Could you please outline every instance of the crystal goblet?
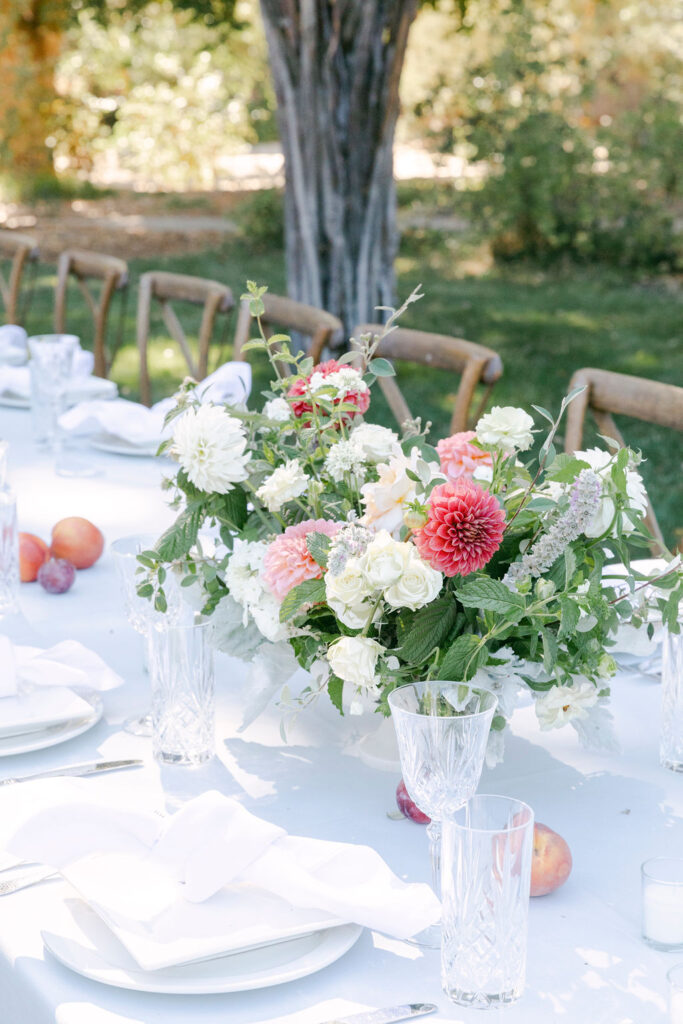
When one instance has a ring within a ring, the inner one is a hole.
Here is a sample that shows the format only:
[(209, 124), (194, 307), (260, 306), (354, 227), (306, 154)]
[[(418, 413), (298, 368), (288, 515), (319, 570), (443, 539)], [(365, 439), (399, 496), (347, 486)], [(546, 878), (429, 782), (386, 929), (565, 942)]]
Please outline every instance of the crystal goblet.
[[(476, 791), (482, 771), (490, 728), (498, 699), (489, 691), (463, 683), (435, 680), (408, 684), (391, 691), (388, 700), (396, 732), (404, 783), (411, 799), (431, 820), (428, 829), (433, 890), (440, 896), (440, 856), (441, 822), (465, 803)], [(440, 926), (434, 925), (414, 938), (417, 943), (428, 948), (438, 948), (440, 944)]]

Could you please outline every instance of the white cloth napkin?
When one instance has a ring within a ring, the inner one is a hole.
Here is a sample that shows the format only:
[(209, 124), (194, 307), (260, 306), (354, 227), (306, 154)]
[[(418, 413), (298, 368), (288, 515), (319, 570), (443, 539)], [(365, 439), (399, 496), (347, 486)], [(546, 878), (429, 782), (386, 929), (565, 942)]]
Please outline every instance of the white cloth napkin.
[[(30, 370), (29, 366), (14, 366), (0, 365), (0, 394), (29, 400), (31, 395), (31, 389)], [(80, 347), (75, 350), (71, 377), (68, 390), (80, 388), (92, 374), (94, 365), (94, 357), (91, 352), (82, 350)], [(95, 378), (97, 382), (101, 378)]]
[(8, 324), (0, 327), (0, 362), (7, 362), (14, 365), (18, 365), (26, 361), (28, 357), (27, 338), (27, 333), (24, 328), (18, 325)]
[[(173, 432), (173, 425), (164, 428), (164, 418), (177, 402), (173, 396), (159, 401), (150, 408), (127, 400), (83, 402), (60, 417), (60, 427), (67, 433), (80, 436), (94, 434), (102, 435), (113, 440), (121, 440), (136, 447), (155, 448)], [(227, 362), (197, 385), (197, 391), (202, 401), (218, 404), (228, 403), (238, 405), (245, 404), (251, 390), (251, 366), (244, 362)]]
[(47, 726), (93, 714), (93, 706), (71, 687), (77, 687), (101, 691), (120, 685), (123, 681), (96, 654), (75, 641), (64, 641), (46, 650), (33, 647), (13, 645), (7, 636), (0, 634), (0, 737), (8, 737), (36, 731)]
[(427, 884), (402, 882), (370, 847), (287, 835), (286, 831), (251, 814), (237, 801), (212, 790), (192, 800), (173, 816), (163, 819), (149, 810), (131, 811), (120, 798), (107, 806), (89, 792), (82, 780), (58, 780), (59, 787), (27, 791), (24, 804), (0, 790), (0, 836), (11, 854), (55, 866), (108, 924), (143, 969), (152, 970), (341, 923), (354, 922), (404, 939), (439, 919), (440, 903)]

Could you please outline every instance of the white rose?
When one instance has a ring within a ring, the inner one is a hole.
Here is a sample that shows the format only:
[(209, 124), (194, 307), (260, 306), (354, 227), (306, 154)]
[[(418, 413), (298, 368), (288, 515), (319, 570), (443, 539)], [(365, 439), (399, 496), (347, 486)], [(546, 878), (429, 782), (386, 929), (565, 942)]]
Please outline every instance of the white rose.
[(491, 411), (483, 416), (478, 422), (476, 428), (477, 439), (484, 444), (509, 450), (527, 451), (533, 443), (532, 429), (534, 425), (533, 419), (521, 408), (508, 406), (504, 407), (495, 406)]
[(326, 654), (333, 673), (341, 679), (362, 688), (369, 688), (374, 685), (376, 665), (380, 654), (384, 649), (377, 641), (366, 637), (342, 637), (331, 646)]
[(368, 546), (361, 560), (361, 566), (371, 590), (384, 590), (397, 582), (405, 571), (411, 558), (413, 549), (411, 545), (394, 540), (386, 530), (381, 530)]
[(192, 483), (201, 490), (210, 493), (224, 494), (230, 491), (235, 483), (247, 479), (247, 465), (252, 455), (246, 451), (247, 437), (242, 423), (221, 407), (206, 404), (196, 408), (190, 408), (179, 418), (174, 429), (171, 453), (178, 461)]
[(384, 462), (389, 459), (401, 455), (401, 450), (397, 435), (394, 431), (376, 424), (362, 423), (353, 428), (350, 434), (350, 438), (363, 452), (366, 459), (373, 463)]
[(328, 604), (334, 601), (340, 604), (352, 606), (357, 605), (373, 591), (368, 585), (360, 559), (352, 556), (347, 561), (341, 573), (335, 576), (330, 572), (326, 573), (325, 578), (326, 595)]
[(292, 459), (276, 469), (257, 490), (256, 495), (266, 506), (270, 512), (278, 512), (285, 503), (302, 494), (307, 490), (309, 480), (297, 459)]
[(291, 418), (291, 408), (288, 402), (283, 397), (277, 397), (266, 402), (263, 409), (263, 414), (269, 419), (275, 422), (285, 422)]
[(398, 581), (384, 592), (384, 598), (393, 608), (406, 607), (412, 610), (416, 610), (432, 602), (440, 593), (443, 581), (441, 573), (429, 566), (419, 556), (414, 555), (410, 560), (406, 569)]
[(351, 629), (363, 629), (368, 623), (372, 615), (373, 606), (365, 602), (359, 602), (355, 604), (348, 605), (333, 598), (327, 601), (328, 605), (334, 612), (342, 623)]
[(595, 705), (598, 699), (598, 690), (587, 678), (579, 676), (572, 686), (554, 686), (536, 699), (535, 704), (536, 713), (541, 729), (545, 730), (562, 727), (573, 719), (587, 717), (589, 709)]

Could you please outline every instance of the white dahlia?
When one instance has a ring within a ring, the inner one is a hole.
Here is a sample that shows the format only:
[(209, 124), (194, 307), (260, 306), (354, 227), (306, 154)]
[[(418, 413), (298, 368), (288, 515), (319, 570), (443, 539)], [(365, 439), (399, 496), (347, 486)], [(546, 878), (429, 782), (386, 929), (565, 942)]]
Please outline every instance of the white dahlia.
[(171, 452), (185, 471), (191, 483), (204, 492), (224, 494), (231, 490), (235, 483), (245, 480), (247, 476), (247, 465), (252, 455), (246, 451), (247, 439), (241, 421), (231, 415), (222, 407), (205, 404), (184, 413), (175, 427)]

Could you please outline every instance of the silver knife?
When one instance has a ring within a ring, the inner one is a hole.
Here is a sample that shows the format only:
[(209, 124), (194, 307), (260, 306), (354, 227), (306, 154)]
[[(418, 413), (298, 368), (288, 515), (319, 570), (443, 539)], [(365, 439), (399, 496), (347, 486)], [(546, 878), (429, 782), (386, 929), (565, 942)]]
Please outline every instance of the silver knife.
[(423, 1003), (404, 1004), (372, 1011), (367, 1011), (349, 1016), (324, 1022), (321, 1024), (392, 1024), (396, 1022), (414, 1018), (429, 1014), (437, 1010), (437, 1006), (433, 1004)]
[(55, 869), (51, 867), (37, 867), (27, 872), (7, 881), (0, 882), (0, 897), (13, 893), (30, 886), (55, 875), (56, 873)]
[(139, 758), (123, 760), (89, 763), (67, 766), (14, 778), (0, 779), (0, 786), (28, 781), (55, 777), (82, 776), (134, 767), (142, 766), (145, 762)]

